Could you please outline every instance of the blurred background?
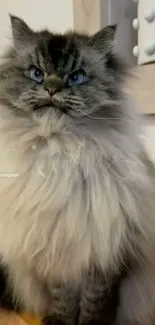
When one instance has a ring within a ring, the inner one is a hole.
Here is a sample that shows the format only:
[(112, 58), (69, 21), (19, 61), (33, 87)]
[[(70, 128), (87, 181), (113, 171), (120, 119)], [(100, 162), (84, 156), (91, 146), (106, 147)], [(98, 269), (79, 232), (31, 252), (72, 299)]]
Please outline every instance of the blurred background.
[(139, 108), (146, 118), (146, 128), (149, 139), (147, 141), (151, 155), (155, 158), (155, 68), (155, 0), (0, 0), (0, 54), (4, 49), (11, 41), (11, 33), (8, 13), (14, 14), (22, 18), (33, 28), (37, 30), (47, 27), (50, 31), (63, 32), (70, 29), (75, 29), (79, 31), (83, 31), (91, 34), (108, 24), (118, 24), (116, 36), (116, 48), (117, 52), (124, 56), (129, 64), (134, 67), (134, 72), (135, 78), (129, 81), (126, 87), (138, 104)]

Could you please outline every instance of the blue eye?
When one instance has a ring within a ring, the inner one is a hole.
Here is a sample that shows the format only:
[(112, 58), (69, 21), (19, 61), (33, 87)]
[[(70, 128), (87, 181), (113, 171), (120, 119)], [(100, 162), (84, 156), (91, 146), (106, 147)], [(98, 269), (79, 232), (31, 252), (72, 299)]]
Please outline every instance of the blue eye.
[(69, 87), (75, 86), (76, 85), (80, 85), (84, 84), (88, 81), (85, 71), (84, 72), (81, 68), (80, 70), (78, 70), (70, 74), (67, 79), (67, 83)]
[(40, 69), (34, 66), (31, 66), (33, 67), (29, 67), (31, 68), (25, 72), (26, 76), (32, 80), (33, 80), (39, 83), (42, 83), (44, 79), (44, 72)]

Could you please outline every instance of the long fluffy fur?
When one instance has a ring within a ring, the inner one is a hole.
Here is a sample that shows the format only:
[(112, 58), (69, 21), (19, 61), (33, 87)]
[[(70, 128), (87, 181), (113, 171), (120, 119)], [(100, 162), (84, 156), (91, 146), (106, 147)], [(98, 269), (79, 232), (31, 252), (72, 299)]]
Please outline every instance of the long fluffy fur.
[[(14, 117), (1, 107), (1, 120), (0, 141), (2, 154), (1, 159), (1, 172), (19, 173), (19, 177), (9, 178), (0, 178), (1, 217), (0, 230), (0, 250), (4, 263), (13, 265), (20, 274), (20, 268), (35, 268), (40, 276), (50, 281), (58, 279), (71, 281), (79, 279), (83, 270), (88, 269), (91, 258), (104, 272), (110, 267), (117, 268), (118, 261), (126, 248), (132, 249), (135, 238), (134, 227), (151, 241), (148, 231), (152, 232), (154, 224), (151, 208), (147, 202), (151, 201), (150, 192), (150, 180), (145, 166), (140, 159), (138, 131), (134, 121), (130, 120), (130, 135), (111, 130), (103, 130), (102, 121), (96, 122), (89, 122), (87, 129), (81, 125), (65, 125), (65, 117), (60, 122), (54, 114), (49, 118), (48, 113), (37, 121), (22, 119)], [(44, 139), (38, 137), (44, 128)], [(46, 138), (48, 128), (51, 135)], [(115, 141), (118, 145), (112, 145)], [(22, 282), (18, 282), (20, 287)]]
[[(3, 263), (9, 266), (9, 275), (10, 283), (13, 283), (14, 295), (19, 297), (25, 308), (30, 309), (38, 313), (45, 312), (49, 303), (45, 294), (41, 279), (51, 284), (58, 282), (79, 284), (84, 273), (88, 271), (91, 261), (101, 269), (105, 275), (109, 270), (118, 273), (120, 261), (125, 260), (126, 254), (145, 265), (149, 262), (154, 271), (153, 255), (155, 246), (154, 189), (143, 154), (143, 148), (140, 137), (141, 131), (141, 120), (133, 104), (127, 96), (122, 94), (122, 99), (119, 98), (119, 110), (123, 113), (114, 118), (101, 116), (97, 118), (88, 116), (73, 119), (72, 116), (65, 115), (59, 116), (55, 110), (49, 110), (42, 115), (35, 113), (30, 114), (26, 112), (15, 114), (16, 108), (9, 109), (4, 103), (0, 107), (0, 146), (1, 152), (0, 173), (18, 173), (19, 177), (4, 178), (0, 176), (0, 198), (1, 206), (0, 229), (0, 253)], [(140, 318), (147, 318), (152, 312), (153, 306), (150, 305), (150, 295), (148, 301), (149, 307), (140, 311)], [(155, 294), (154, 285), (150, 294)], [(143, 297), (147, 304), (147, 298)]]

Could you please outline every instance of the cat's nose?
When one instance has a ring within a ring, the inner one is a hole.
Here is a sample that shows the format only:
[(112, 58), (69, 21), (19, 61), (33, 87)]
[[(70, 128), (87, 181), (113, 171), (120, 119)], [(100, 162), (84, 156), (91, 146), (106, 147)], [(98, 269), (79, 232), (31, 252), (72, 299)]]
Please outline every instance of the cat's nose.
[(57, 92), (61, 90), (55, 87), (44, 87), (46, 91), (48, 91), (51, 96), (55, 94)]
[(55, 75), (50, 75), (52, 76), (48, 76), (44, 83), (44, 89), (48, 91), (51, 96), (52, 96), (57, 92), (61, 91), (64, 88), (65, 84), (63, 80)]

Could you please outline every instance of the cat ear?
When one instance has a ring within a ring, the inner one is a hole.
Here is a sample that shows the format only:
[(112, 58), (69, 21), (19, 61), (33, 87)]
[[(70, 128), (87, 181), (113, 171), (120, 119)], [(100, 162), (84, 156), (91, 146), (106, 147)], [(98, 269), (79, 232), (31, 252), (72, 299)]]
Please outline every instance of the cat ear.
[(108, 26), (102, 29), (91, 37), (90, 37), (89, 41), (89, 45), (97, 51), (104, 54), (104, 53), (107, 54), (111, 52), (114, 46), (115, 35), (116, 31), (117, 25), (110, 25), (112, 26)]
[(29, 47), (30, 45), (33, 41), (35, 34), (23, 20), (15, 16), (10, 15), (10, 16), (12, 31), (13, 38), (14, 44), (17, 50), (22, 50), (26, 49), (27, 45)]

